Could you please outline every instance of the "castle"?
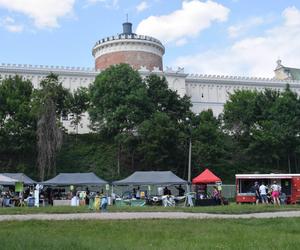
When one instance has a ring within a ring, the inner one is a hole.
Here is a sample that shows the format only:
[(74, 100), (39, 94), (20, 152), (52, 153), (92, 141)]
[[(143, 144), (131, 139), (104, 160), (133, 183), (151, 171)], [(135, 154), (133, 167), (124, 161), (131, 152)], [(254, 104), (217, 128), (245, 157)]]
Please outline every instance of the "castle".
[[(191, 97), (193, 112), (198, 113), (204, 110), (211, 109), (216, 116), (223, 111), (223, 106), (228, 99), (230, 94), (239, 89), (263, 91), (265, 88), (269, 88), (281, 91), (289, 84), (291, 89), (300, 95), (300, 69), (284, 67), (278, 59), (274, 78), (266, 78), (248, 77), (194, 74), (186, 74), (183, 68), (173, 69), (167, 67), (163, 70), (163, 56), (165, 52), (164, 46), (158, 39), (148, 36), (138, 35), (132, 32), (132, 24), (128, 22), (123, 24), (123, 33), (102, 39), (97, 42), (92, 50), (92, 54), (95, 59), (95, 68), (64, 67), (54, 66), (45, 66), (41, 65), (37, 66), (17, 64), (0, 64), (0, 78), (3, 79), (16, 75), (20, 76), (31, 81), (37, 89), (41, 80), (51, 72), (57, 74), (64, 87), (68, 88), (72, 91), (81, 86), (88, 87), (100, 72), (111, 65), (122, 63), (128, 63), (142, 75), (140, 76), (146, 76), (152, 73), (163, 76), (167, 79), (169, 88), (176, 91), (180, 96), (187, 95)], [(88, 115), (85, 114), (77, 130), (71, 127), (69, 119), (64, 119), (63, 123), (69, 132), (89, 133), (88, 123), (89, 125)]]

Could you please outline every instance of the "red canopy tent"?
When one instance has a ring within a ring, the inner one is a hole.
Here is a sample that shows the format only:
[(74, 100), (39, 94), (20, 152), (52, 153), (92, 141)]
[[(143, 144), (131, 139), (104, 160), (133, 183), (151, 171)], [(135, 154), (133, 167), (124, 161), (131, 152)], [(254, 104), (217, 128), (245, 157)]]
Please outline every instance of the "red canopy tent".
[(208, 169), (205, 169), (204, 171), (192, 180), (192, 184), (206, 184), (210, 183), (221, 182), (221, 179), (214, 174)]

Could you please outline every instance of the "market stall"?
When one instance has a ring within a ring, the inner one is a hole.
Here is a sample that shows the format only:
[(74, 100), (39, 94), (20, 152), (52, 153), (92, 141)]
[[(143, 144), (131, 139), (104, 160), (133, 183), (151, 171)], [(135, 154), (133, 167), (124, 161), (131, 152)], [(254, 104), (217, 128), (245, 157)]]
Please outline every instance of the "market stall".
[[(208, 169), (205, 169), (204, 171), (192, 180), (192, 184), (195, 185), (194, 188), (196, 195), (195, 205), (203, 206), (212, 205), (216, 205), (221, 204), (221, 200), (222, 196), (221, 191), (221, 179)], [(213, 184), (211, 183), (216, 184), (211, 194), (208, 194), (207, 188), (207, 184)]]
[(93, 187), (97, 187), (98, 190), (101, 186), (105, 188), (108, 182), (98, 177), (94, 173), (90, 172), (91, 173), (60, 173), (55, 177), (51, 179), (41, 183), (44, 187), (48, 187), (45, 192), (48, 200), (55, 206), (70, 205), (72, 204), (72, 200), (75, 196), (75, 205), (76, 205), (77, 199), (85, 205), (86, 196), (90, 192), (89, 188)]
[(270, 187), (275, 180), (281, 188), (281, 194), (284, 194), (287, 203), (295, 204), (300, 201), (300, 174), (236, 174), (236, 192), (237, 190), (236, 201), (238, 203), (255, 203), (256, 200), (255, 192), (253, 188), (256, 182), (259, 186), (263, 182), (268, 188), (270, 193)]
[(0, 206), (8, 207), (10, 206), (14, 206), (17, 200), (19, 200), (19, 197), (15, 197), (14, 190), (16, 183), (18, 183), (18, 180), (8, 177), (2, 174), (0, 174), (0, 183), (1, 187), (0, 198)]
[(7, 183), (6, 184), (2, 191), (7, 194), (8, 192), (6, 191), (10, 191), (10, 195), (9, 195), (14, 201), (15, 199), (15, 204), (23, 204), (25, 199), (26, 201), (29, 196), (30, 196), (30, 192), (33, 192), (36, 182), (29, 177), (23, 173), (2, 173), (1, 175), (5, 176), (14, 180), (13, 182)]
[(28, 186), (36, 184), (36, 181), (33, 180), (29, 177), (23, 173), (4, 173), (2, 174), (6, 176), (14, 179), (18, 181), (16, 182), (20, 182), (23, 183), (23, 184)]
[(18, 182), (18, 180), (8, 177), (3, 174), (0, 174), (0, 185), (15, 185), (16, 182)]
[[(127, 190), (122, 194), (128, 194), (126, 197), (121, 194), (119, 195), (123, 198), (122, 201), (129, 201), (132, 206), (136, 202), (140, 203), (136, 200), (144, 199), (148, 202), (160, 204), (165, 193), (170, 197), (175, 191), (174, 185), (179, 185), (181, 186), (176, 188), (182, 188), (181, 185), (187, 184), (187, 182), (174, 174), (173, 172), (169, 171), (137, 171), (133, 173), (133, 174), (126, 178), (121, 180), (115, 181), (113, 183), (114, 186), (125, 186), (133, 190)], [(139, 192), (139, 197), (136, 199), (136, 192)]]

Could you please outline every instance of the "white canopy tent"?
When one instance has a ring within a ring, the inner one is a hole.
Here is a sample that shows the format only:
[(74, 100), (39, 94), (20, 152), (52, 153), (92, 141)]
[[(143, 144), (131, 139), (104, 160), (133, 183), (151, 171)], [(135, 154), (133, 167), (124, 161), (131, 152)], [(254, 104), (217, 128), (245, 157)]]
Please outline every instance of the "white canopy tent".
[(0, 174), (0, 185), (15, 185), (16, 182), (18, 182), (18, 180), (8, 177), (2, 174)]

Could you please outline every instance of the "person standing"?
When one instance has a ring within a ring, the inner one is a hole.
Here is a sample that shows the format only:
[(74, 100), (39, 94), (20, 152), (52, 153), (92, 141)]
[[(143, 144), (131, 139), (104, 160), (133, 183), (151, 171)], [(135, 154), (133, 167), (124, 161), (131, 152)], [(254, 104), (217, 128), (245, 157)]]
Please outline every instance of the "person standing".
[(262, 203), (265, 204), (265, 203), (268, 204), (267, 192), (267, 188), (264, 184), (264, 182), (262, 182), (262, 183), (259, 187), (259, 191)]
[(107, 196), (104, 194), (102, 194), (101, 197), (101, 212), (107, 212), (107, 208), (108, 202)]
[(87, 186), (86, 190), (85, 203), (85, 205), (89, 206), (90, 196), (90, 192)]
[(215, 200), (216, 204), (220, 205), (220, 194), (217, 187), (215, 185), (212, 192), (213, 199)]
[(271, 187), (272, 192), (272, 196), (274, 204), (275, 206), (276, 204), (280, 205), (279, 194), (280, 196), (281, 187), (276, 183), (278, 182), (274, 181), (272, 186)]
[(165, 187), (163, 191), (163, 195), (171, 195), (171, 191), (167, 188), (169, 187)]
[(136, 191), (135, 196), (136, 199), (140, 199), (141, 198), (140, 191), (140, 187), (138, 186)]
[(256, 180), (255, 183), (253, 187), (253, 191), (255, 194), (256, 200), (256, 204), (259, 204), (260, 199), (259, 186), (258, 182)]
[(178, 191), (178, 196), (184, 196), (185, 191), (180, 184), (177, 188), (175, 185), (175, 187)]

